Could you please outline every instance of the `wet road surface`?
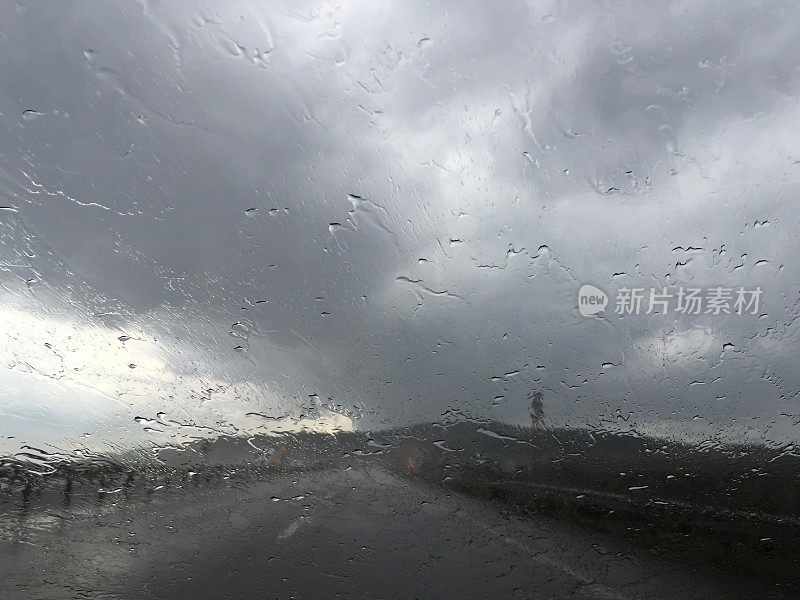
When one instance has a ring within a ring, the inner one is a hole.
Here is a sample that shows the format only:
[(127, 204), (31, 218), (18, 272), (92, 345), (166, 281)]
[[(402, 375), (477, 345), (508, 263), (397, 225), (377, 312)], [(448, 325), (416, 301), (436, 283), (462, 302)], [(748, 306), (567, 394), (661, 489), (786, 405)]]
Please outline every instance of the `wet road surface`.
[(147, 501), (121, 499), (81, 510), (71, 507), (7, 520), (0, 551), (0, 599), (18, 600), (81, 598), (104, 599), (340, 598), (469, 598), (604, 599), (773, 598), (789, 597), (745, 579), (739, 580), (655, 558), (645, 551), (583, 531), (569, 523), (523, 520), (498, 512), (492, 505), (413, 478), (402, 477), (375, 464), (360, 464), (346, 469), (315, 472), (277, 473), (266, 480), (248, 484), (153, 492)]

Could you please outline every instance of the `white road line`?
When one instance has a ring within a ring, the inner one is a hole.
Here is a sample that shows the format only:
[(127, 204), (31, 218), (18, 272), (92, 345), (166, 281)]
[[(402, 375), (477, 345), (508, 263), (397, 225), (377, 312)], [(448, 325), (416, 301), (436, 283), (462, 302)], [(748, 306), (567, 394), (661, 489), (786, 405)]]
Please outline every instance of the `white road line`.
[(278, 537), (279, 540), (286, 540), (294, 535), (298, 530), (303, 517), (299, 517), (284, 529)]
[[(570, 565), (551, 556), (542, 555), (541, 553), (522, 541), (508, 535), (500, 529), (479, 520), (473, 520), (465, 513), (455, 513), (472, 524), (476, 524), (495, 538), (515, 547), (520, 550), (532, 561), (560, 572), (578, 582), (581, 586), (581, 592), (585, 595), (600, 600), (629, 600), (629, 597), (610, 587), (597, 582), (581, 571)], [(381, 470), (370, 472), (365, 468), (364, 473), (376, 483), (385, 484), (397, 484), (403, 487), (408, 487), (408, 483), (394, 474)]]
[(571, 566), (550, 556), (544, 556), (523, 542), (507, 535), (498, 529), (487, 524), (476, 521), (476, 524), (495, 537), (521, 550), (533, 561), (557, 570), (570, 577), (575, 579), (582, 584), (582, 592), (600, 600), (628, 600), (628, 598), (612, 588), (596, 582), (589, 578), (585, 574)]

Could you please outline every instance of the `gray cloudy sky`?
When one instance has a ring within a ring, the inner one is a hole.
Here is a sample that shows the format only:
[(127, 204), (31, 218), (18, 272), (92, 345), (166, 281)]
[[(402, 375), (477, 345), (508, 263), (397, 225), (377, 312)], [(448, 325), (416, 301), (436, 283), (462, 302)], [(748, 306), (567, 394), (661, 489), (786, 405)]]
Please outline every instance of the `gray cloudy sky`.
[[(316, 428), (373, 428), (462, 416), (528, 423), (528, 394), (542, 392), (546, 423), (650, 434), (699, 442), (746, 439), (782, 445), (800, 439), (798, 340), (800, 144), (800, 16), (793, 2), (715, 2), (292, 2), (119, 2), (7, 3), (0, 7), (0, 306), (0, 450), (14, 452), (23, 444), (105, 448), (286, 426), (303, 413)], [(757, 315), (616, 315), (613, 295), (623, 287), (762, 287), (761, 305)], [(613, 297), (604, 316), (583, 318), (576, 307), (579, 287), (591, 282)]]

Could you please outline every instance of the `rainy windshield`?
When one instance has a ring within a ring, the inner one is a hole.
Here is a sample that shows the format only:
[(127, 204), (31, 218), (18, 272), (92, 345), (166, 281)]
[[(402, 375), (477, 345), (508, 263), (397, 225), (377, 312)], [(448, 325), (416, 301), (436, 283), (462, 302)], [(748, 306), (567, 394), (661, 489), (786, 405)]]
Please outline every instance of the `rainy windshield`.
[(791, 0), (744, 3), (716, 1), (363, 2), (303, 0), (18, 2), (0, 4), (0, 599), (368, 598), (787, 599), (800, 597), (800, 286), (798, 202), (800, 195), (800, 14)]

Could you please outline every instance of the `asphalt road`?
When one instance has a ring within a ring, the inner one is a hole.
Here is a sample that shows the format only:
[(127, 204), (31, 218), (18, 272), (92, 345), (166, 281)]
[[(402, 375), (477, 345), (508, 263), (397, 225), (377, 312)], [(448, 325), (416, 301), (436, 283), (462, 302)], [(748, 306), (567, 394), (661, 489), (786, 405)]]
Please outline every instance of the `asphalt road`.
[(623, 543), (587, 533), (569, 523), (523, 520), (502, 514), (489, 503), (458, 495), (433, 484), (403, 477), (374, 464), (359, 464), (343, 470), (301, 473), (277, 473), (268, 480), (246, 485), (213, 485), (175, 491), (158, 490), (146, 500), (111, 500), (105, 504), (35, 512), (6, 519), (0, 542), (0, 599), (9, 600), (88, 598), (94, 599), (351, 598), (403, 598), (670, 599), (753, 599), (788, 597), (751, 581), (713, 574), (665, 561)]

